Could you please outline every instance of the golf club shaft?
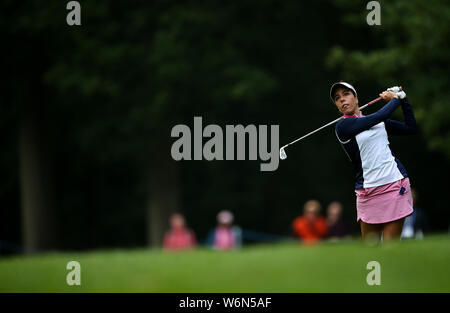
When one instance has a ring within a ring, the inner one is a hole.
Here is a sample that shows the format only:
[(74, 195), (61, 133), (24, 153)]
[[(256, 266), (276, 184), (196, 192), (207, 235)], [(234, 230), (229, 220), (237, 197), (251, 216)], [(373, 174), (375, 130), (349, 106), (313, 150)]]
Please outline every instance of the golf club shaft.
[(369, 106), (381, 100), (383, 98), (379, 97), (375, 99), (366, 104), (361, 107), (360, 106), (360, 110), (362, 110), (368, 106)]
[[(282, 147), (281, 149), (283, 149), (290, 145), (295, 143), (317, 132), (324, 128), (329, 126), (337, 122), (343, 118), (343, 116), (340, 117), (336, 119), (337, 120), (332, 121), (325, 125), (305, 135)], [(369, 106), (381, 100), (383, 98), (379, 97), (375, 99), (366, 104), (359, 108), (362, 110), (368, 106)]]

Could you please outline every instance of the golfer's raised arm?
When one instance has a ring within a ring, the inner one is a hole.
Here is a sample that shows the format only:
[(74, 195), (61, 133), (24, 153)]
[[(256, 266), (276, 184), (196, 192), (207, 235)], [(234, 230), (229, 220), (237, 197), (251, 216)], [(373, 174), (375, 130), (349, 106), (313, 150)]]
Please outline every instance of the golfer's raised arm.
[(401, 122), (393, 120), (387, 119), (385, 122), (386, 131), (387, 131), (389, 135), (407, 135), (414, 134), (418, 131), (418, 127), (416, 121), (412, 107), (409, 102), (407, 98), (405, 98), (400, 100), (404, 118), (404, 122)]
[(339, 136), (340, 140), (345, 141), (352, 137), (361, 132), (369, 129), (379, 123), (387, 119), (395, 110), (402, 102), (396, 98), (392, 98), (388, 103), (375, 113), (365, 116), (358, 118), (347, 118), (342, 120), (337, 123), (336, 128), (337, 135)]

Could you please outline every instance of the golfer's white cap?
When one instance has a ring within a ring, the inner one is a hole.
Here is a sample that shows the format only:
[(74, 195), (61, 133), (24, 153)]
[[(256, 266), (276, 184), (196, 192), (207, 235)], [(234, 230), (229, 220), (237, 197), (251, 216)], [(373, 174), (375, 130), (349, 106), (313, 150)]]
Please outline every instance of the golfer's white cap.
[(340, 87), (345, 87), (349, 89), (354, 93), (355, 97), (357, 97), (357, 93), (355, 88), (354, 88), (351, 84), (341, 81), (333, 84), (330, 89), (330, 97), (333, 103), (334, 103), (333, 94), (336, 89)]

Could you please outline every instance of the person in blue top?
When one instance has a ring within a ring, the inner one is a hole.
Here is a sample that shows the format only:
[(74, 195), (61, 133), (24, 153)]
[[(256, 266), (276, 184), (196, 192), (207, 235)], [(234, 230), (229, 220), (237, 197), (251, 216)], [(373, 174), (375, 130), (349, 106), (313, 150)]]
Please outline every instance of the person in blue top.
[[(335, 129), (336, 136), (353, 165), (356, 177), (355, 188), (357, 203), (357, 222), (359, 222), (363, 239), (373, 238), (386, 240), (400, 238), (405, 217), (413, 214), (413, 203), (408, 175), (404, 166), (393, 154), (389, 144), (388, 135), (409, 135), (417, 132), (417, 126), (413, 111), (404, 91), (398, 87), (393, 87), (381, 93), (380, 97), (388, 103), (375, 113), (365, 116), (361, 112), (358, 105), (358, 98), (356, 90), (353, 86), (345, 82), (337, 82), (331, 86), (330, 97), (338, 109), (343, 115), (343, 119), (338, 122)], [(393, 120), (389, 117), (400, 105), (402, 109), (404, 118), (403, 122)]]

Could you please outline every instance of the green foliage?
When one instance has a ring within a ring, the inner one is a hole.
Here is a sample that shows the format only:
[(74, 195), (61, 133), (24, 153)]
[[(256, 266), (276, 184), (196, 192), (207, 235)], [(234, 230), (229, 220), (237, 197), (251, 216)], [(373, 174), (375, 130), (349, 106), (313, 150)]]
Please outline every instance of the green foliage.
[[(82, 25), (70, 27), (66, 23), (66, 0), (24, 1), (5, 0), (0, 3), (0, 26), (8, 44), (8, 56), (1, 60), (6, 79), (4, 91), (5, 105), (0, 106), (0, 127), (4, 144), (1, 170), (0, 199), (9, 214), (5, 219), (16, 231), (11, 241), (20, 242), (20, 188), (18, 176), (17, 139), (24, 104), (30, 104), (44, 115), (54, 149), (58, 219), (65, 248), (81, 248), (145, 244), (145, 211), (148, 201), (151, 157), (158, 155), (170, 161), (170, 129), (177, 124), (191, 124), (194, 116), (204, 116), (204, 124), (263, 124), (280, 125), (280, 144), (284, 144), (338, 117), (328, 98), (328, 89), (332, 81), (343, 78), (358, 82), (361, 96), (382, 88), (399, 83), (406, 88), (430, 147), (439, 151), (448, 149), (448, 42), (448, 7), (444, 1), (382, 2), (382, 25), (370, 27), (365, 22), (366, 2), (342, 0), (332, 3), (328, 1), (268, 0), (232, 1), (215, 0), (201, 1), (81, 1)], [(226, 208), (235, 212), (237, 222), (245, 228), (273, 233), (290, 234), (290, 222), (300, 211), (304, 201), (316, 196), (324, 205), (336, 199), (344, 203), (346, 221), (359, 232), (355, 219), (353, 184), (350, 165), (337, 142), (332, 129), (327, 129), (301, 144), (290, 147), (289, 160), (281, 163), (276, 173), (259, 173), (259, 162), (249, 161), (218, 162), (196, 161), (180, 162), (182, 205), (188, 221), (202, 240), (214, 222), (217, 211)], [(438, 217), (431, 221), (443, 229), (448, 227), (445, 208), (435, 195), (448, 189), (443, 178), (433, 187), (427, 183), (434, 178), (434, 171), (414, 165), (418, 161), (436, 164), (445, 172), (449, 164), (422, 148), (422, 138), (412, 137), (419, 147), (411, 147), (404, 138), (394, 149), (411, 173), (413, 169), (428, 213)]]
[[(426, 137), (430, 149), (439, 151), (450, 158), (450, 107), (447, 100), (450, 96), (450, 82), (448, 72), (450, 65), (450, 49), (449, 45), (450, 31), (450, 8), (446, 0), (421, 1), (381, 1), (381, 26), (373, 26), (363, 25), (364, 19), (358, 19), (361, 23), (355, 27), (369, 27), (371, 31), (370, 35), (364, 40), (373, 41), (372, 48), (364, 51), (336, 45), (331, 49), (327, 59), (327, 64), (329, 68), (340, 70), (348, 79), (356, 82), (372, 80), (379, 88), (386, 88), (397, 84), (403, 86), (415, 110), (418, 121)], [(345, 1), (339, 0), (337, 4), (344, 7), (348, 6), (351, 1)], [(353, 12), (348, 15), (361, 17)]]

